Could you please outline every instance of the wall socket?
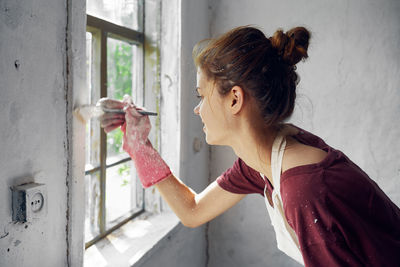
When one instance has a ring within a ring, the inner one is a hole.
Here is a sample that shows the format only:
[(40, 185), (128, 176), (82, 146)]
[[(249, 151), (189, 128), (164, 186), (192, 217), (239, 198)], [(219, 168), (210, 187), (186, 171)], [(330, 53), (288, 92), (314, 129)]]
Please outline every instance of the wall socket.
[(46, 185), (42, 184), (34, 183), (28, 183), (12, 187), (11, 186), (12, 194), (12, 217), (13, 221), (24, 222), (31, 222), (35, 218), (41, 218), (47, 215), (47, 196)]

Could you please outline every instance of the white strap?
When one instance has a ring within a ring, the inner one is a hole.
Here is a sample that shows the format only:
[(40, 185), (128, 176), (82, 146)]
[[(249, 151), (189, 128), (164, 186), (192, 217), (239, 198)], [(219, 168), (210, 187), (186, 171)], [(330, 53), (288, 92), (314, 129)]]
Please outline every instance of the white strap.
[(274, 191), (276, 190), (276, 193), (280, 195), (280, 178), (282, 166), (282, 161), (286, 144), (286, 140), (284, 135), (280, 132), (278, 132), (278, 134), (274, 141), (272, 148), (271, 157), (271, 168)]
[(286, 136), (288, 132), (284, 127), (277, 135), (272, 146), (271, 157), (271, 170), (274, 188), (272, 196), (272, 200), (274, 204), (274, 208), (272, 209), (267, 206), (276, 235), (278, 247), (281, 250), (304, 266), (304, 262), (301, 253), (298, 238), (295, 232), (288, 223), (283, 208), (283, 203), (280, 192), (280, 179), (282, 167), (282, 162), (286, 144)]

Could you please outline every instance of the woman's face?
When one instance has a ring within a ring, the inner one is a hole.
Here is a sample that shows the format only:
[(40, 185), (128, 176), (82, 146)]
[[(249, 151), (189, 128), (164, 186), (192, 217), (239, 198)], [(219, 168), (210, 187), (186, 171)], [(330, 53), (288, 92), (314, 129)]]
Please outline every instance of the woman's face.
[(226, 116), (226, 111), (224, 107), (224, 101), (223, 97), (219, 94), (215, 84), (213, 81), (208, 80), (205, 74), (203, 74), (202, 70), (198, 67), (197, 78), (197, 84), (196, 89), (198, 93), (200, 100), (199, 104), (194, 108), (194, 113), (200, 116), (204, 125), (203, 130), (206, 135), (206, 142), (209, 144), (218, 145), (222, 145), (226, 144), (228, 130)]

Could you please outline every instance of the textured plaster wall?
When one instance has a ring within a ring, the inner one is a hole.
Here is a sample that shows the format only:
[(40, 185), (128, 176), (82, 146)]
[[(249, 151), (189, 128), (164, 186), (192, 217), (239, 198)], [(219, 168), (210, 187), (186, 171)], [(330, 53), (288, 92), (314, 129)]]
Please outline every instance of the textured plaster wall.
[[(66, 48), (67, 8), (65, 0), (40, 0), (36, 1), (20, 0), (1, 0), (0, 6), (0, 149), (0, 266), (65, 266), (67, 262), (67, 188), (69, 161), (68, 156), (67, 107), (67, 55)], [(33, 181), (47, 185), (48, 208), (47, 216), (27, 223), (12, 223), (10, 186)]]
[[(375, 1), (263, 1), (259, 0), (241, 1), (218, 0), (211, 1), (210, 22), (212, 35), (224, 32), (236, 26), (251, 24), (261, 27), (270, 36), (279, 26), (286, 30), (299, 25), (308, 27), (313, 35), (309, 51), (309, 59), (304, 63), (298, 63), (298, 72), (301, 77), (298, 93), (297, 107), (290, 121), (320, 136), (329, 144), (345, 153), (374, 179), (396, 204), (400, 205), (400, 146), (398, 139), (400, 132), (400, 15), (400, 2), (395, 0)], [(210, 266), (299, 266), (276, 249), (274, 234), (261, 197), (254, 195), (247, 197), (238, 205), (212, 222), (209, 229), (210, 247)], [(235, 158), (231, 150), (227, 148), (213, 147), (211, 155), (211, 177), (214, 178), (231, 165)]]

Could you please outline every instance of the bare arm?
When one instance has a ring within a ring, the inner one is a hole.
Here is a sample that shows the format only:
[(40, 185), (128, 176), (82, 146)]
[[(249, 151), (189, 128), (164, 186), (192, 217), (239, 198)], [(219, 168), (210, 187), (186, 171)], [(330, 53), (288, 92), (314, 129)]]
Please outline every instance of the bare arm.
[(216, 181), (210, 184), (205, 190), (198, 194), (184, 184), (177, 178), (172, 175), (170, 177), (155, 185), (161, 195), (166, 201), (185, 226), (193, 228), (201, 225), (211, 220), (224, 212), (233, 206), (246, 196), (245, 194), (237, 194), (231, 193), (221, 188)]
[(102, 115), (101, 124), (105, 131), (114, 129), (122, 124), (121, 129), (124, 133), (123, 142), (123, 149), (130, 155), (134, 162), (138, 176), (144, 187), (155, 185), (163, 197), (185, 226), (192, 227), (196, 227), (214, 218), (234, 205), (242, 199), (245, 195), (230, 193), (224, 190), (215, 182), (209, 185), (202, 193), (198, 194), (185, 185), (177, 178), (172, 175), (169, 168), (147, 138), (151, 127), (148, 116), (139, 115), (137, 108), (128, 96), (123, 102), (106, 99), (99, 103), (105, 108), (121, 105), (125, 108), (125, 120), (114, 116), (108, 117)]

